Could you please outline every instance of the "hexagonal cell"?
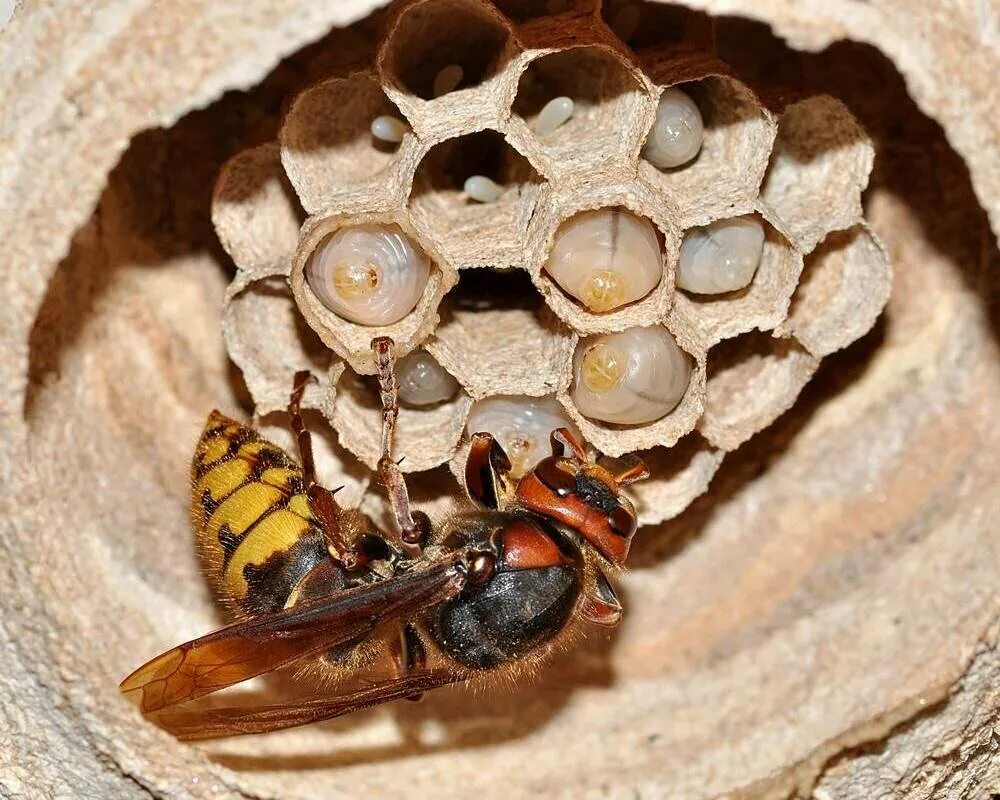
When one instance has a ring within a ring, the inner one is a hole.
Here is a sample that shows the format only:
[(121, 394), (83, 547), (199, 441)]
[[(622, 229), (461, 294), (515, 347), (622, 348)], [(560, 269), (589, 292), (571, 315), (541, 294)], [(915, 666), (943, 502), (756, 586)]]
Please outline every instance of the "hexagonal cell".
[[(580, 184), (555, 191), (552, 202), (539, 210), (532, 222), (529, 240), (525, 249), (529, 274), (550, 307), (558, 317), (580, 333), (609, 332), (660, 321), (668, 312), (673, 300), (674, 272), (678, 256), (679, 236), (672, 224), (670, 211), (657, 201), (646, 186), (633, 182), (626, 183)], [(663, 258), (663, 274), (657, 286), (643, 298), (615, 310), (602, 313), (593, 312), (563, 290), (544, 269), (561, 225), (579, 213), (604, 208), (622, 208), (637, 217), (651, 221), (661, 239)]]
[(758, 216), (764, 226), (765, 238), (760, 262), (749, 286), (741, 290), (715, 295), (691, 293), (679, 290), (675, 294), (673, 308), (670, 315), (671, 323), (705, 350), (721, 341), (755, 329), (771, 330), (784, 320), (803, 267), (803, 257), (780, 232), (763, 217)]
[(725, 452), (712, 447), (698, 432), (691, 432), (671, 448), (659, 447), (637, 453), (649, 469), (651, 477), (628, 487), (627, 492), (632, 498), (638, 513), (640, 525), (656, 524), (675, 517), (687, 508), (693, 500), (706, 492), (713, 477), (724, 459)]
[[(492, 130), (484, 130), (437, 144), (427, 153), (417, 169), (409, 202), (412, 222), (425, 238), (432, 241), (450, 262), (458, 268), (483, 266), (503, 268), (523, 266), (523, 245), (529, 222), (547, 193), (547, 185), (525, 158), (504, 141), (502, 134)], [(475, 176), (485, 177), (499, 188), (499, 197), (489, 202), (480, 202), (469, 196), (464, 187), (467, 180)]]
[(298, 241), (299, 229), (304, 216), (294, 192), (283, 171), (278, 146), (271, 143), (240, 152), (225, 164), (216, 183), (212, 200), (212, 220), (220, 240), (239, 269), (258, 277), (287, 273)]
[[(431, 243), (422, 240), (413, 228), (405, 214), (400, 212), (369, 214), (347, 214), (309, 220), (303, 227), (303, 232), (289, 280), (297, 305), (310, 326), (327, 346), (350, 363), (353, 369), (362, 374), (374, 374), (375, 368), (370, 342), (377, 336), (387, 336), (393, 339), (398, 357), (404, 356), (418, 346), (438, 323), (437, 308), (443, 296), (457, 280), (457, 275)], [(368, 325), (350, 321), (335, 313), (320, 300), (306, 278), (306, 268), (313, 254), (340, 230), (363, 225), (385, 226), (403, 233), (413, 248), (422, 250), (430, 262), (430, 273), (425, 287), (414, 308), (399, 320), (390, 324)]]
[[(703, 225), (715, 219), (732, 215), (753, 203), (764, 175), (776, 130), (772, 115), (762, 107), (753, 92), (736, 79), (725, 75), (721, 65), (667, 61), (657, 65), (654, 71), (658, 98), (666, 88), (676, 88), (688, 95), (698, 107), (703, 121), (704, 133), (701, 149), (694, 159), (678, 167), (659, 169), (643, 157), (638, 160), (639, 177), (678, 209), (678, 224), (684, 227)], [(652, 128), (652, 123), (643, 132), (643, 142)], [(694, 73), (701, 76), (694, 80), (685, 73)]]
[(712, 445), (727, 451), (734, 450), (756, 433), (768, 426), (791, 407), (818, 367), (819, 361), (793, 339), (775, 338), (762, 333), (752, 333), (727, 341), (710, 351), (708, 357), (709, 368), (704, 415), (697, 428)]
[(814, 355), (821, 358), (852, 343), (870, 330), (888, 302), (892, 283), (892, 271), (885, 249), (863, 223), (845, 231), (831, 233), (806, 259), (803, 275), (792, 301), (790, 314), (779, 330), (792, 334)]
[(383, 91), (375, 75), (360, 71), (349, 76), (330, 79), (303, 91), (293, 102), (284, 120), (280, 133), (282, 163), (305, 208), (313, 215), (335, 208), (339, 210), (384, 208), (405, 195), (421, 147), (412, 133), (405, 132), (400, 143), (392, 144), (374, 136), (371, 130), (372, 121), (381, 116), (389, 116), (406, 122), (404, 117)]
[(319, 380), (307, 386), (303, 399), (303, 407), (324, 410), (331, 408), (333, 385), (344, 367), (308, 326), (296, 306), (285, 277), (271, 277), (260, 280), (238, 279), (230, 286), (222, 321), (222, 331), (230, 357), (242, 371), (245, 383), (254, 401), (257, 413), (263, 415), (286, 409), (294, 375), (298, 370), (309, 369)]
[(551, 394), (568, 386), (572, 356), (577, 337), (549, 311), (522, 271), (507, 274), (465, 273), (455, 291), (447, 298), (442, 310), (440, 323), (425, 348), (455, 377), (475, 400), (497, 394), (540, 396)]
[(861, 193), (867, 185), (874, 159), (874, 148), (867, 134), (844, 104), (833, 97), (823, 95), (805, 99), (786, 108), (780, 119), (774, 150), (761, 193), (761, 199), (783, 222), (803, 252), (810, 252), (830, 231), (848, 229), (862, 218)]
[[(684, 350), (691, 357), (692, 369), (686, 390), (677, 405), (666, 415), (652, 422), (638, 425), (625, 425), (603, 422), (584, 417), (577, 408), (569, 391), (560, 392), (559, 399), (587, 441), (607, 455), (616, 456), (658, 446), (671, 447), (683, 436), (693, 430), (703, 411), (706, 373), (704, 356)], [(676, 341), (684, 349), (682, 342)]]
[[(576, 46), (534, 57), (520, 78), (509, 124), (509, 135), (547, 177), (555, 179), (598, 172), (622, 178), (634, 176), (634, 162), (653, 111), (652, 99), (641, 71), (608, 46)], [(539, 115), (549, 102), (559, 97), (569, 97), (574, 103), (572, 115), (554, 130), (538, 133)]]
[(646, 0), (606, 0), (602, 3), (601, 17), (615, 35), (634, 51), (641, 52), (653, 49), (673, 51), (691, 49), (711, 50), (714, 43), (714, 26), (711, 17), (703, 12), (665, 3)]
[(402, 8), (390, 26), (378, 56), (378, 66), (387, 93), (412, 122), (417, 133), (429, 141), (499, 123), (502, 111), (509, 102), (509, 89), (502, 79), (502, 71), (518, 51), (507, 20), (488, 3), (465, 0), (417, 0)]
[[(468, 395), (460, 390), (450, 399), (431, 406), (418, 408), (401, 405), (393, 445), (393, 456), (405, 473), (429, 469), (446, 462), (453, 454), (463, 431), (467, 413), (472, 402)], [(376, 469), (381, 453), (381, 407), (377, 381), (373, 378), (363, 378), (351, 370), (345, 370), (338, 383), (332, 418), (333, 425), (339, 434), (340, 443), (372, 469)]]

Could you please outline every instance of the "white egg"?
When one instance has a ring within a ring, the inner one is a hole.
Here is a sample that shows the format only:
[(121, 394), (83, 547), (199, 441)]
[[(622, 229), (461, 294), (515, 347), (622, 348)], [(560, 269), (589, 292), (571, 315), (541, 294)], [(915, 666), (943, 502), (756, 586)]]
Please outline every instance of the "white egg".
[(697, 294), (719, 294), (743, 289), (751, 283), (762, 258), (765, 236), (763, 224), (756, 216), (747, 215), (729, 219), (716, 221), (705, 227), (692, 229), (685, 234), (680, 251), (680, 261), (676, 279), (677, 288)]
[(508, 455), (512, 465), (513, 477), (520, 477), (527, 473), (541, 460), (551, 454), (550, 433), (557, 428), (565, 427), (579, 435), (560, 404), (552, 397), (498, 396), (482, 400), (473, 405), (466, 425), (469, 435), (483, 431), (492, 434)]
[(406, 133), (410, 130), (408, 125), (403, 121), (390, 115), (382, 115), (374, 119), (371, 124), (370, 129), (373, 136), (383, 141), (396, 144), (400, 143)]
[(592, 419), (619, 424), (644, 424), (660, 419), (676, 407), (686, 391), (691, 376), (691, 359), (677, 345), (669, 331), (659, 325), (628, 329), (621, 332), (587, 338), (578, 344), (574, 358), (574, 380), (571, 390), (571, 396), (580, 413)]
[(430, 354), (423, 350), (416, 350), (399, 360), (397, 367), (398, 394), (401, 401), (408, 405), (419, 407), (433, 405), (452, 398), (460, 388), (457, 380), (440, 365)]
[(606, 208), (577, 214), (562, 224), (556, 233), (554, 243), (544, 269), (561, 288), (594, 312), (608, 312), (645, 297), (660, 282), (663, 270), (663, 258), (655, 228), (650, 222), (617, 208)]
[(560, 96), (549, 101), (539, 113), (533, 125), (534, 132), (540, 136), (545, 136), (553, 132), (571, 118), (575, 109), (575, 102), (567, 96)]
[(654, 124), (646, 140), (642, 153), (643, 157), (655, 166), (661, 169), (677, 167), (687, 163), (697, 156), (702, 146), (704, 135), (704, 126), (702, 117), (698, 107), (690, 97), (679, 89), (669, 88), (663, 92), (659, 101)]
[(427, 285), (430, 273), (430, 262), (426, 254), (395, 225), (368, 224), (340, 229), (324, 240), (312, 254), (306, 268), (306, 278), (309, 286), (320, 301), (333, 312), (355, 323), (373, 326), (389, 325), (405, 317), (418, 303)]
[(492, 203), (497, 201), (503, 195), (504, 187), (487, 177), (480, 175), (472, 175), (464, 183), (463, 189), (468, 197), (473, 200), (482, 203)]
[(464, 71), (462, 66), (457, 64), (452, 64), (442, 68), (436, 75), (433, 84), (433, 96), (436, 98), (455, 90), (461, 82), (464, 76)]

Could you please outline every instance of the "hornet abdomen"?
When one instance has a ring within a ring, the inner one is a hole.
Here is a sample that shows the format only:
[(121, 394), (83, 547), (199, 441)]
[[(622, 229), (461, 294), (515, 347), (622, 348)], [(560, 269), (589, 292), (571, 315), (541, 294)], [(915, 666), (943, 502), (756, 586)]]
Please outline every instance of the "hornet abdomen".
[(328, 579), (333, 578), (324, 536), (314, 521), (304, 489), (301, 469), (282, 449), (260, 437), (254, 430), (214, 411), (209, 417), (195, 451), (192, 466), (192, 516), (197, 539), (217, 590), (234, 609), (248, 616), (292, 606), (305, 583), (320, 576), (311, 574), (320, 566)]

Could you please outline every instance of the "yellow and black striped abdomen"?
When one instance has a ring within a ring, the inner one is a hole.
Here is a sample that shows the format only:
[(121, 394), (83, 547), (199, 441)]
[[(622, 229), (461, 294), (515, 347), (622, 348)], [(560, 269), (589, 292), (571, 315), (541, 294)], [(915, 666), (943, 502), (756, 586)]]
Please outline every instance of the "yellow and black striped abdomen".
[(237, 609), (251, 615), (286, 607), (302, 581), (315, 567), (329, 560), (323, 535), (311, 516), (300, 467), (279, 447), (262, 439), (255, 431), (215, 411), (210, 415), (195, 452), (192, 467), (192, 515), (198, 541), (218, 591)]

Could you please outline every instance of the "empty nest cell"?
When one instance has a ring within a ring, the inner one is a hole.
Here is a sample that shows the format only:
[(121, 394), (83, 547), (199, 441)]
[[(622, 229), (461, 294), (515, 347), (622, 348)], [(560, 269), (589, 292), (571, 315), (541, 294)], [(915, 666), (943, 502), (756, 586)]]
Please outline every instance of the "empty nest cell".
[[(401, 403), (393, 445), (393, 455), (405, 473), (430, 469), (446, 462), (454, 453), (462, 434), (471, 400), (465, 392), (458, 390), (452, 397), (434, 404), (418, 407)], [(370, 468), (376, 469), (381, 453), (381, 408), (377, 383), (373, 377), (361, 377), (351, 370), (345, 370), (339, 381), (332, 416), (332, 422), (339, 435), (340, 443)]]
[(578, 337), (549, 311), (522, 271), (500, 275), (476, 272), (463, 274), (459, 284), (446, 300), (442, 308), (440, 324), (426, 344), (427, 351), (450, 373), (455, 376), (475, 401), (496, 394), (535, 396), (549, 395), (569, 385), (572, 354)]
[(257, 413), (261, 415), (286, 409), (294, 375), (297, 371), (309, 369), (319, 381), (308, 385), (303, 398), (303, 407), (330, 411), (333, 387), (343, 367), (308, 326), (297, 308), (286, 280), (282, 275), (258, 280), (239, 280), (230, 287), (222, 324), (223, 334), (230, 357), (242, 371), (244, 380), (255, 404)]
[(409, 202), (411, 218), (415, 227), (456, 267), (487, 267), (510, 268), (523, 266), (523, 246), (529, 223), (539, 203), (544, 202), (548, 187), (526, 158), (505, 142), (503, 135), (491, 129), (444, 141), (430, 149), (417, 169)]
[[(581, 334), (624, 330), (630, 327), (651, 324), (664, 318), (670, 309), (674, 293), (673, 278), (679, 251), (679, 237), (671, 222), (671, 215), (651, 194), (647, 186), (634, 182), (595, 185), (572, 185), (554, 194), (553, 201), (535, 215), (527, 248), (528, 268), (534, 283), (556, 315)], [(647, 276), (650, 269), (659, 271), (659, 276), (650, 288), (633, 300), (629, 299), (637, 294), (628, 290), (627, 286), (641, 280), (648, 287)], [(564, 266), (571, 249), (584, 255), (579, 270)], [(623, 284), (622, 293), (614, 292), (613, 302), (604, 302), (610, 293), (605, 291), (610, 277)], [(656, 240), (652, 247), (643, 241), (651, 237)], [(577, 281), (585, 272), (586, 280)], [(599, 284), (603, 291), (593, 290)], [(604, 219), (593, 214), (599, 211)]]
[(680, 289), (675, 294), (671, 320), (678, 330), (697, 341), (699, 349), (706, 350), (721, 341), (754, 329), (771, 330), (784, 320), (803, 267), (803, 258), (786, 238), (759, 213), (723, 220), (685, 231), (680, 257), (685, 265), (705, 257), (710, 269), (718, 271), (730, 247), (740, 246), (738, 242), (731, 245), (726, 239), (725, 225), (736, 219), (751, 220), (762, 227), (764, 236), (758, 264), (748, 285), (742, 289), (714, 294), (706, 294)]
[(691, 432), (672, 447), (657, 447), (637, 453), (649, 469), (650, 477), (629, 487), (628, 492), (632, 498), (638, 514), (640, 525), (650, 525), (659, 523), (675, 517), (687, 508), (691, 502), (705, 492), (723, 460), (725, 453), (713, 447), (697, 432)]
[(411, 121), (419, 134), (429, 141), (438, 140), (456, 132), (464, 133), (486, 124), (498, 124), (501, 110), (511, 102), (505, 93), (509, 89), (502, 79), (504, 68), (519, 51), (507, 21), (491, 4), (466, 0), (418, 0), (403, 6), (391, 24), (376, 61), (387, 93)]
[(699, 432), (714, 446), (727, 451), (734, 450), (756, 433), (765, 428), (791, 407), (818, 367), (819, 361), (793, 339), (783, 339), (755, 332), (728, 341), (711, 350), (708, 355), (708, 371), (704, 415), (698, 425)]
[(761, 199), (780, 218), (803, 252), (809, 252), (831, 231), (847, 229), (862, 218), (861, 195), (868, 182), (874, 160), (874, 148), (867, 134), (843, 103), (829, 96), (822, 95), (805, 99), (786, 108), (780, 119), (773, 154), (761, 192)]
[(804, 273), (793, 298), (789, 317), (780, 329), (793, 334), (814, 355), (821, 358), (852, 343), (870, 330), (888, 301), (892, 280), (891, 268), (886, 253), (878, 240), (865, 225), (860, 224), (848, 230), (831, 233), (806, 259)]
[[(346, 77), (334, 78), (305, 90), (292, 103), (280, 131), (280, 142), (284, 167), (303, 205), (311, 215), (331, 209), (384, 208), (404, 194), (420, 149), (404, 117), (383, 91), (376, 76), (367, 72), (358, 72)], [(373, 133), (374, 120), (394, 120), (400, 142), (392, 142)]]
[[(509, 124), (509, 135), (548, 178), (565, 178), (598, 172), (608, 176), (627, 177), (634, 174), (634, 159), (640, 147), (652, 106), (643, 74), (610, 47), (580, 46), (538, 56), (531, 60), (520, 78)], [(552, 101), (567, 97), (572, 103), (572, 113), (554, 129), (545, 110)]]
[(568, 383), (569, 367), (576, 336), (544, 309), (505, 309), (477, 310), (448, 309), (444, 314), (442, 322), (426, 347), (448, 371), (454, 374), (470, 394), (477, 400), (495, 393), (538, 396), (553, 393)]
[[(394, 213), (342, 215), (310, 220), (306, 224), (292, 267), (290, 283), (294, 297), (304, 317), (323, 342), (361, 374), (373, 374), (375, 370), (370, 341), (377, 336), (388, 336), (395, 342), (397, 356), (404, 356), (418, 346), (438, 323), (437, 309), (441, 299), (458, 278), (431, 243), (421, 240), (404, 213)], [(353, 321), (345, 317), (343, 307), (362, 302), (364, 314)], [(359, 244), (344, 237), (355, 238), (359, 235), (380, 238), (373, 244)], [(369, 305), (378, 307), (375, 317), (369, 313)], [(341, 304), (334, 310), (334, 300)]]
[(239, 153), (226, 163), (216, 183), (212, 201), (212, 220), (222, 244), (240, 270), (258, 277), (287, 272), (296, 246), (303, 215), (294, 192), (283, 171), (278, 145), (270, 143)]
[[(654, 73), (674, 79), (657, 85), (657, 97), (661, 99), (668, 90), (678, 90), (691, 99), (697, 107), (703, 128), (702, 144), (695, 158), (674, 167), (658, 168), (644, 155), (638, 162), (638, 175), (677, 209), (677, 223), (683, 227), (703, 225), (721, 217), (729, 216), (754, 202), (764, 175), (776, 131), (776, 127), (769, 112), (765, 110), (751, 90), (734, 78), (723, 74), (721, 65), (696, 67), (704, 75), (697, 79), (675, 82), (678, 69), (687, 69), (667, 60), (659, 64)], [(714, 70), (721, 74), (704, 74), (706, 70)], [(643, 131), (644, 140), (650, 129)]]

